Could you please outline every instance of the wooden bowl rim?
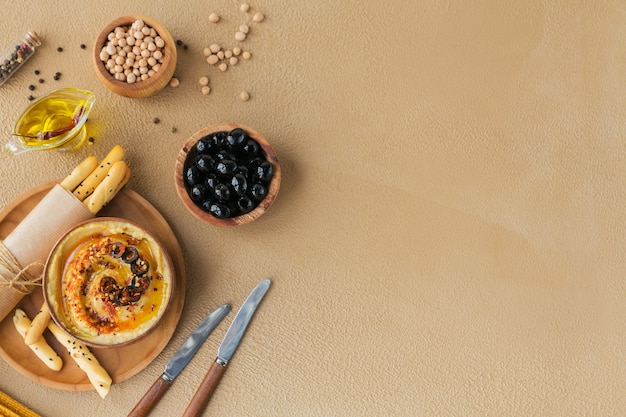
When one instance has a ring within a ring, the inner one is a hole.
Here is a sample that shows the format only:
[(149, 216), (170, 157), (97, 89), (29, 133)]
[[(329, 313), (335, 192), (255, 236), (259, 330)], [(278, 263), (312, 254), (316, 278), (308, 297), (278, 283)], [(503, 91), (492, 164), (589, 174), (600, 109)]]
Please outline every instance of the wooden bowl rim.
[[(172, 304), (177, 290), (175, 280), (176, 271), (170, 255), (158, 238), (154, 234), (135, 222), (122, 218), (110, 217), (97, 217), (83, 221), (70, 229), (61, 237), (57, 241), (50, 252), (45, 264), (42, 279), (42, 290), (44, 301), (48, 306), (52, 320), (58, 325), (61, 330), (75, 339), (91, 347), (100, 348), (111, 348), (125, 346), (140, 340), (148, 335), (158, 327), (161, 321), (167, 314)], [(50, 307), (49, 297), (47, 289), (49, 284), (48, 280), (50, 260), (56, 251), (58, 247), (71, 232), (85, 225), (93, 223), (100, 223), (103, 222), (114, 222), (128, 224), (146, 234), (161, 251), (168, 271), (170, 276), (169, 293), (164, 307), (158, 320), (153, 323), (151, 327), (141, 334), (128, 340), (117, 343), (99, 343), (85, 339), (72, 333), (63, 320), (58, 315), (56, 310)]]
[[(186, 140), (177, 157), (175, 167), (175, 183), (177, 192), (184, 206), (197, 218), (213, 225), (227, 227), (247, 224), (257, 219), (268, 210), (274, 201), (279, 191), (281, 179), (281, 167), (275, 152), (268, 140), (257, 131), (245, 125), (234, 123), (216, 123), (200, 129)], [(267, 160), (274, 166), (274, 173), (266, 197), (259, 203), (255, 209), (247, 213), (234, 217), (222, 219), (217, 218), (203, 210), (193, 202), (187, 192), (184, 181), (183, 171), (187, 156), (191, 150), (200, 139), (210, 134), (222, 131), (230, 131), (236, 128), (240, 128), (244, 130), (246, 134), (258, 142), (261, 147), (265, 152)]]
[[(121, 16), (109, 22), (99, 33), (94, 43), (93, 57), (93, 61), (98, 77), (105, 86), (114, 92), (121, 95), (133, 98), (138, 98), (151, 96), (162, 90), (169, 82), (174, 73), (177, 61), (177, 50), (175, 41), (165, 26), (158, 21), (147, 16), (137, 14)], [(154, 29), (165, 42), (165, 47), (169, 53), (165, 54), (161, 69), (156, 75), (144, 80), (130, 84), (126, 82), (115, 79), (106, 69), (103, 62), (100, 59), (100, 52), (106, 41), (109, 33), (119, 26), (129, 26), (139, 19), (144, 21), (146, 25)]]

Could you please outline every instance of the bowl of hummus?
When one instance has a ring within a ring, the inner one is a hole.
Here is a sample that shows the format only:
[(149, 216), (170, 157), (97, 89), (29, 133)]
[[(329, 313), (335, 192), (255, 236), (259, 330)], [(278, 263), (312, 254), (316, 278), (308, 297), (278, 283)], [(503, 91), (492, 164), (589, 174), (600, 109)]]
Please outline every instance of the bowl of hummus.
[(70, 335), (90, 346), (99, 347), (119, 346), (133, 342), (148, 334), (157, 324), (166, 312), (174, 291), (174, 268), (168, 255), (154, 236), (141, 227), (129, 221), (117, 218), (95, 218), (79, 225), (68, 232), (56, 243), (47, 260), (43, 278), (43, 292), (53, 320)]

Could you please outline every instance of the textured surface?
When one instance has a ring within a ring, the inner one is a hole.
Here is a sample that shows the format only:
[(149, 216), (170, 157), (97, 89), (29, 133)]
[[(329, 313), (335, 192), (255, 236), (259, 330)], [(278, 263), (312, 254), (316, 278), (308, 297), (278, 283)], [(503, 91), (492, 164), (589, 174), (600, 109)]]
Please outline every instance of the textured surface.
[[(626, 5), (619, 1), (506, 1), (268, 2), (251, 3), (251, 12), (263, 11), (267, 19), (252, 28), (243, 46), (253, 57), (224, 73), (203, 63), (202, 49), (212, 43), (234, 47), (234, 31), (246, 19), (235, 1), (143, 2), (137, 10), (118, 0), (103, 2), (28, 2), (6, 6), (0, 18), (2, 46), (29, 27), (41, 31), (46, 43), (27, 66), (0, 89), (0, 136), (6, 141), (34, 82), (37, 94), (61, 85), (90, 89), (98, 96), (89, 123), (96, 144), (74, 153), (32, 153), (16, 157), (0, 154), (0, 204), (5, 205), (24, 190), (64, 175), (89, 153), (102, 157), (116, 142), (128, 149), (133, 176), (128, 185), (155, 205), (169, 221), (182, 244), (188, 273), (187, 299), (180, 325), (164, 352), (140, 374), (114, 387), (104, 401), (93, 391), (76, 393), (44, 388), (0, 362), (0, 389), (45, 416), (125, 415), (161, 373), (166, 361), (208, 311), (227, 301), (237, 309), (251, 288), (265, 275), (274, 282), (207, 408), (205, 415), (243, 416), (626, 416), (626, 287), (623, 270), (626, 265), (626, 106)], [(225, 230), (200, 223), (183, 208), (174, 190), (173, 167), (179, 148), (190, 135), (210, 123), (235, 121), (252, 127), (269, 138), (283, 167), (281, 190), (272, 208), (254, 224)], [(104, 90), (91, 65), (89, 49), (100, 28), (115, 17), (137, 12), (160, 20), (188, 49), (179, 48), (178, 87), (144, 100), (126, 99)], [(206, 372), (232, 315), (215, 331), (154, 410), (153, 415), (180, 415)], [(209, 75), (212, 94), (202, 96), (197, 80)], [(216, 26), (207, 21), (211, 11), (223, 16)], [(36, 84), (35, 68), (41, 70), (46, 83)], [(237, 99), (243, 89), (251, 94), (248, 103)], [(51, 80), (55, 71), (63, 72), (60, 81)]]

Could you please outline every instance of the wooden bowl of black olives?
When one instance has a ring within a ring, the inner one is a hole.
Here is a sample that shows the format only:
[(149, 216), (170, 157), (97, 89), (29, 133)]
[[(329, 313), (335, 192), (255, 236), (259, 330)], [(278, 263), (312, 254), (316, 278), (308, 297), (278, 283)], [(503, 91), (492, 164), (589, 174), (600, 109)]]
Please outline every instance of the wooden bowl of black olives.
[(258, 218), (267, 211), (277, 196), (281, 179), (281, 170), (276, 154), (264, 136), (248, 127), (232, 123), (222, 123), (209, 126), (198, 131), (187, 140), (178, 155), (175, 166), (175, 181), (177, 192), (185, 207), (196, 217), (211, 224), (219, 226), (233, 226), (247, 224)]

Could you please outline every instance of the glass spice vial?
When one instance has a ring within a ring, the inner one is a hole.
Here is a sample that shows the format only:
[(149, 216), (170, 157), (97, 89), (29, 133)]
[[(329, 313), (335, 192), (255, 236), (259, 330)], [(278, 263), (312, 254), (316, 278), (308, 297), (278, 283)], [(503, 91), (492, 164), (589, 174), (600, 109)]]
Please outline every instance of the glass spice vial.
[(34, 31), (28, 31), (23, 36), (16, 39), (6, 49), (0, 53), (0, 87), (34, 54), (36, 48), (41, 45), (41, 37)]

